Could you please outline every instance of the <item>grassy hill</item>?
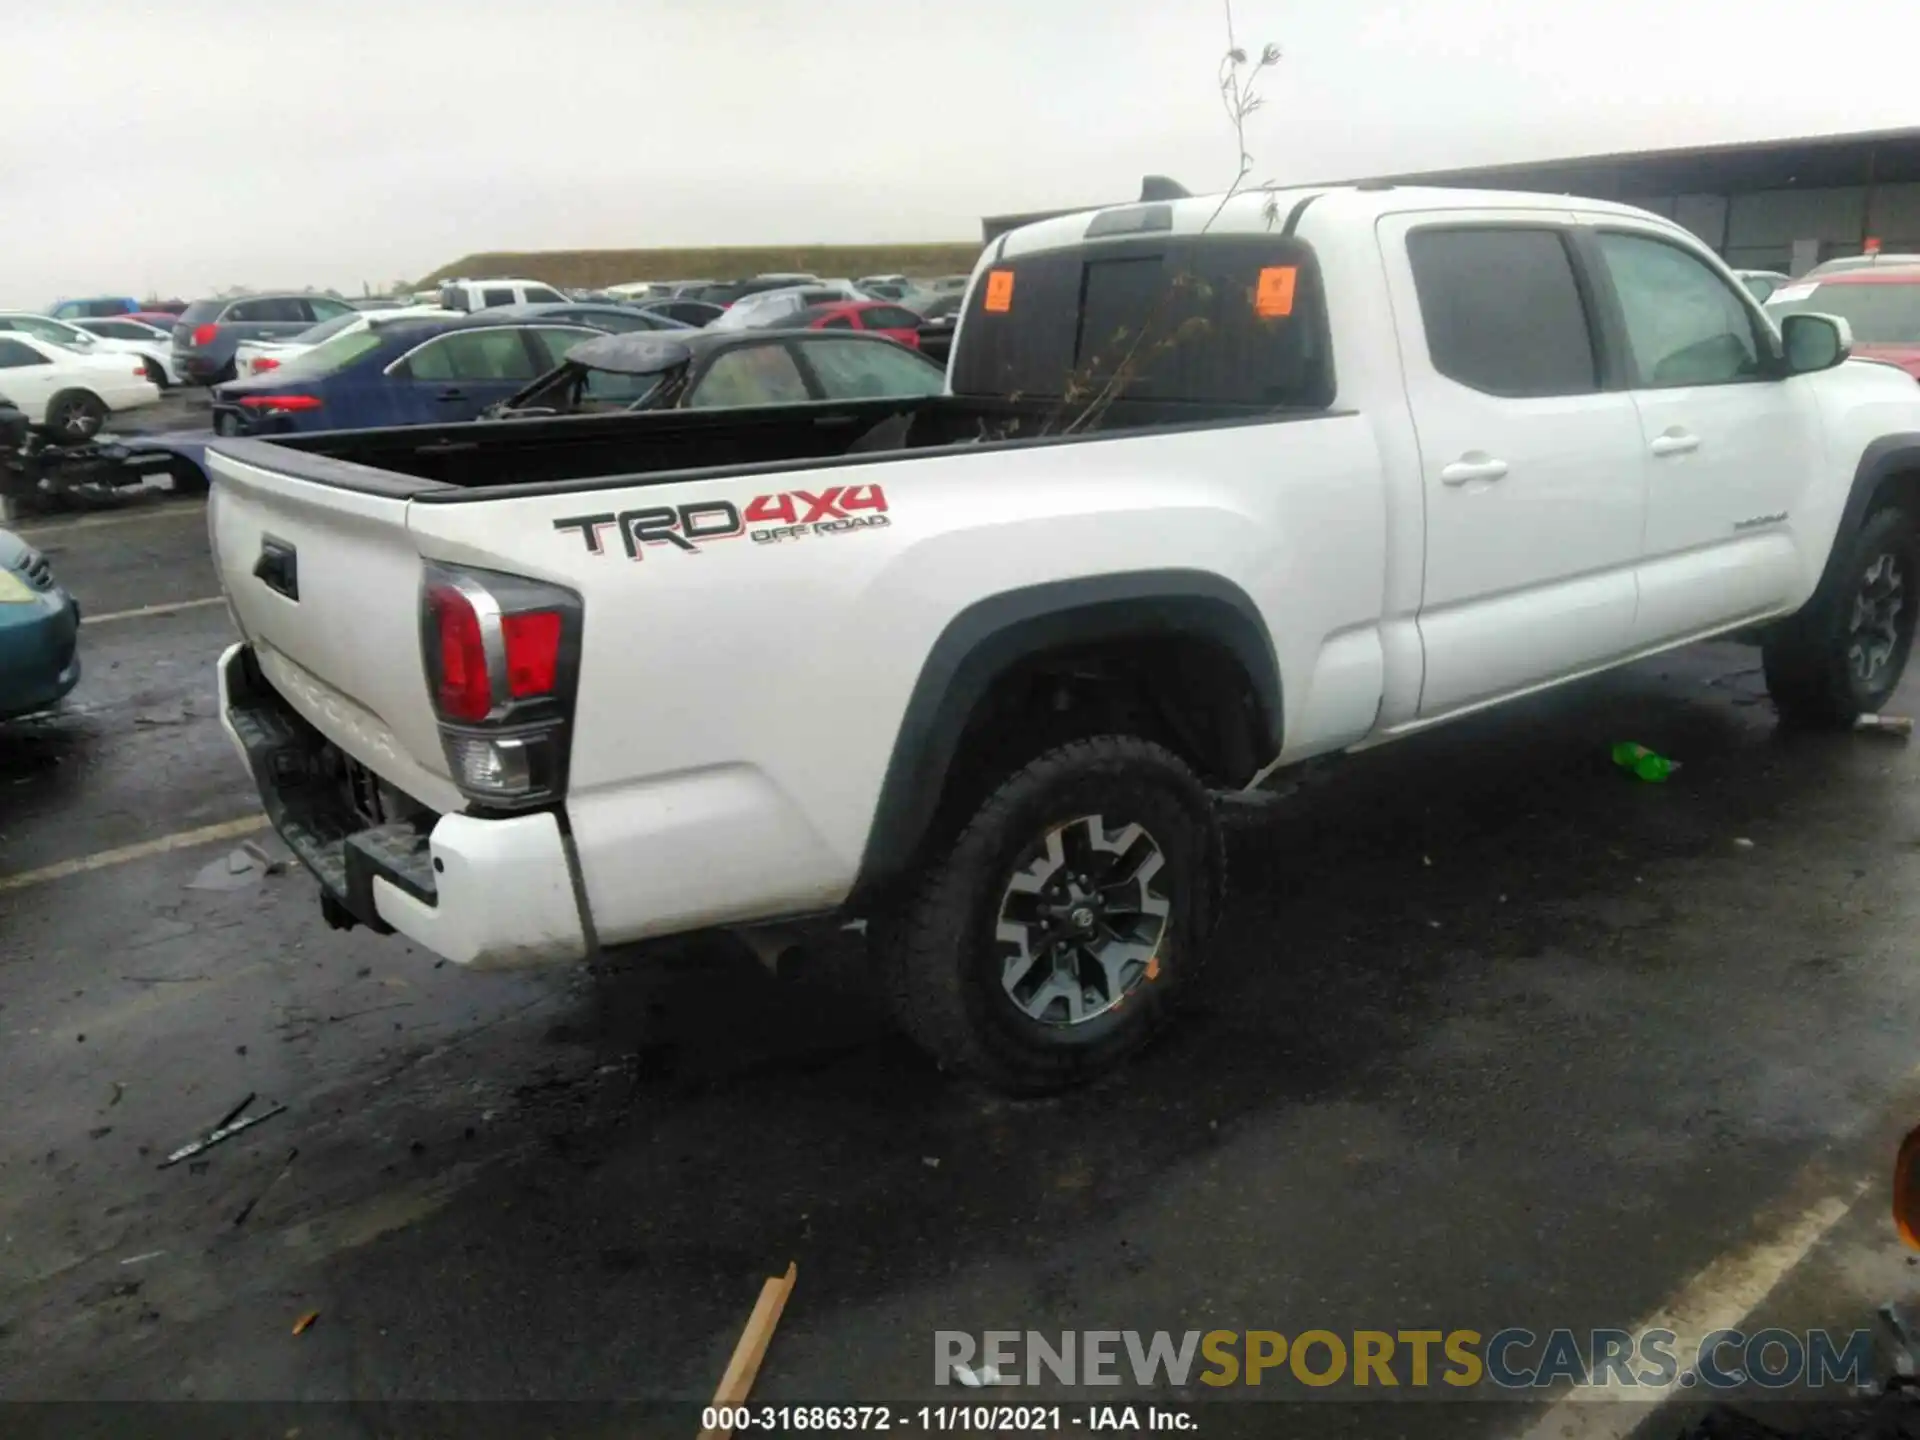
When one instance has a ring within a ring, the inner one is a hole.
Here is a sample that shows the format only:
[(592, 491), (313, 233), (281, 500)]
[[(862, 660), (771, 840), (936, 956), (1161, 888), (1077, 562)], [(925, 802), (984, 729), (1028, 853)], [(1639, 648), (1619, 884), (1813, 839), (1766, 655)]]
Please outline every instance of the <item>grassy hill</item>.
[(763, 272), (804, 271), (827, 277), (891, 273), (930, 276), (970, 271), (983, 247), (973, 242), (859, 246), (827, 245), (476, 253), (439, 268), (421, 280), (416, 288), (427, 288), (445, 278), (505, 276), (530, 278), (561, 287), (596, 287), (639, 280), (707, 278), (725, 280)]

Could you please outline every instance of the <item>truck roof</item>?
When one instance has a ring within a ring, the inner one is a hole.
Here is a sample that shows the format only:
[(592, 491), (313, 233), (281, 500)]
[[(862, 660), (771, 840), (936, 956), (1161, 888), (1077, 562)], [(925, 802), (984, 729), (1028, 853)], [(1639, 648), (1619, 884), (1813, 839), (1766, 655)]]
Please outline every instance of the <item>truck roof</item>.
[[(1046, 219), (1009, 232), (987, 253), (996, 258), (1077, 245), (1086, 241), (1155, 233), (1223, 235), (1285, 233), (1292, 218), (1311, 203), (1316, 220), (1336, 215), (1342, 222), (1366, 225), (1385, 214), (1415, 210), (1507, 209), (1631, 217), (1678, 229), (1663, 217), (1617, 202), (1543, 193), (1451, 188), (1360, 185), (1354, 186), (1311, 186), (1272, 190), (1250, 189), (1236, 193), (1222, 205), (1222, 194), (1109, 206)], [(1278, 218), (1268, 223), (1269, 204)]]

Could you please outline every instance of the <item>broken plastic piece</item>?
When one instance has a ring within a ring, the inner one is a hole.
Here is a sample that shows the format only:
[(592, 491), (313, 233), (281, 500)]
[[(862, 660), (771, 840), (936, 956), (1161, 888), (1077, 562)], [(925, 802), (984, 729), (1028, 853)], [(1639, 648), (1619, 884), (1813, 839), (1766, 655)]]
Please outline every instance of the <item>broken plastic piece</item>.
[(1662, 783), (1681, 768), (1679, 762), (1670, 760), (1635, 742), (1621, 741), (1614, 744), (1611, 751), (1613, 762), (1621, 768), (1629, 771), (1645, 782)]
[(283, 1113), (287, 1107), (281, 1103), (265, 1112), (242, 1119), (238, 1118), (255, 1097), (250, 1093), (220, 1124), (203, 1137), (170, 1153), (157, 1168), (168, 1168), (219, 1144), (249, 1128)]
[(291, 1333), (296, 1336), (300, 1335), (310, 1328), (319, 1317), (319, 1312), (315, 1310), (303, 1314), (293, 1325)]
[(1904, 738), (1912, 736), (1915, 721), (1910, 717), (1874, 714), (1861, 714), (1854, 723), (1854, 730), (1894, 735)]

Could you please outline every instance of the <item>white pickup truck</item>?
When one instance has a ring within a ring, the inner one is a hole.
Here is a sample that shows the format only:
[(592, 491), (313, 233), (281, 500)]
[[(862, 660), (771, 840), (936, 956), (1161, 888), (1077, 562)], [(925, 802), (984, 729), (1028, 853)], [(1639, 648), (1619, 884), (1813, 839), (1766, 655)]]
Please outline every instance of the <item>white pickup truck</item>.
[[(1222, 844), (1210, 793), (1256, 785), (1279, 767), (1412, 734), (1463, 714), (1710, 635), (1752, 633), (1784, 721), (1837, 726), (1883, 703), (1902, 672), (1920, 598), (1920, 385), (1894, 367), (1849, 359), (1844, 323), (1798, 314), (1777, 331), (1736, 278), (1688, 232), (1635, 208), (1549, 196), (1367, 187), (1125, 205), (1015, 230), (982, 256), (962, 312), (945, 396), (218, 441), (209, 528), (241, 642), (220, 661), (223, 712), (277, 827), (319, 879), (330, 919), (393, 931), (472, 966), (575, 961), (609, 945), (695, 929), (862, 917), (898, 1018), (941, 1062), (1017, 1091), (1060, 1086), (1116, 1063), (1160, 1027), (1202, 961), (1222, 898)], [(825, 363), (795, 331), (783, 367)]]

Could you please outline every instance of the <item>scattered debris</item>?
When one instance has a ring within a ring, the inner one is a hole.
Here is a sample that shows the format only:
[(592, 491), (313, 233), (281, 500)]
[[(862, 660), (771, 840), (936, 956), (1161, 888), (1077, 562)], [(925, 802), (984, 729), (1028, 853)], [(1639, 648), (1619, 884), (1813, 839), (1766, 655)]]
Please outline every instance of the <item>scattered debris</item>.
[(245, 1222), (258, 1204), (278, 1183), (288, 1175), (299, 1151), (295, 1148), (290, 1149), (280, 1169), (260, 1192), (248, 1200), (236, 1214), (232, 1223), (236, 1228)]
[(170, 1153), (157, 1168), (167, 1168), (217, 1145), (254, 1126), (285, 1112), (287, 1105), (279, 1104), (260, 1114), (239, 1118), (256, 1097), (251, 1092), (240, 1104), (234, 1107), (223, 1120), (206, 1135)]
[(257, 884), (266, 878), (284, 873), (288, 869), (290, 854), (276, 855), (258, 840), (249, 839), (225, 855), (208, 863), (188, 883), (186, 888), (209, 891), (234, 891)]
[(89, 1130), (88, 1134), (90, 1139), (97, 1140), (103, 1138), (112, 1132), (112, 1126), (99, 1126)]
[(1653, 783), (1663, 782), (1681, 768), (1680, 762), (1671, 760), (1635, 742), (1622, 741), (1614, 743), (1611, 753), (1615, 765), (1634, 774), (1641, 780)]
[(934, 1156), (923, 1156), (922, 1161), (923, 1165), (929, 1168), (938, 1168), (941, 1162), (939, 1158)]
[(106, 1108), (111, 1108), (119, 1104), (124, 1095), (125, 1087), (122, 1082), (114, 1081), (112, 1085), (112, 1092)]
[(1736, 837), (1733, 841), (1734, 847), (1745, 849), (1750, 849), (1754, 848), (1755, 843), (1751, 838), (1745, 837)]
[(295, 1336), (301, 1335), (317, 1321), (320, 1312), (315, 1310), (304, 1313), (293, 1325), (291, 1333)]
[[(791, 1261), (784, 1276), (767, 1278), (711, 1402), (713, 1408), (738, 1407), (745, 1403), (778, 1321), (797, 1279), (797, 1265)], [(728, 1440), (732, 1433), (730, 1424), (704, 1428), (699, 1434), (699, 1440)]]
[(1875, 714), (1868, 713), (1858, 716), (1853, 727), (1856, 731), (1872, 732), (1906, 738), (1912, 735), (1914, 728), (1913, 717)]
[(329, 1023), (335, 1023), (367, 1015), (397, 1008), (410, 1008), (413, 1002), (393, 1002), (387, 1004), (379, 1005), (326, 1017)]
[(162, 1257), (167, 1253), (163, 1250), (156, 1250), (124, 1258), (118, 1262), (122, 1266), (137, 1264), (149, 1260)]
[(125, 982), (149, 984), (185, 983), (197, 983), (210, 982), (213, 977), (204, 973), (184, 976), (158, 976), (124, 975), (120, 978)]

